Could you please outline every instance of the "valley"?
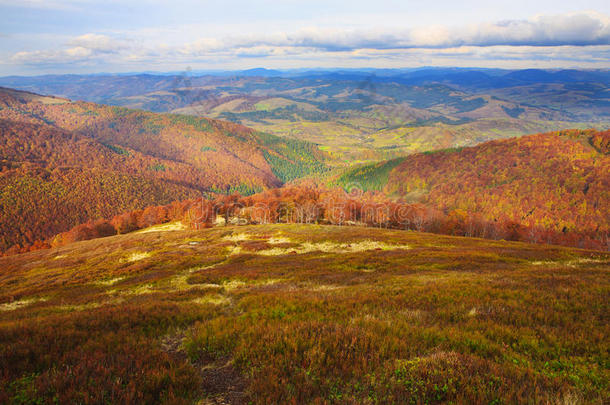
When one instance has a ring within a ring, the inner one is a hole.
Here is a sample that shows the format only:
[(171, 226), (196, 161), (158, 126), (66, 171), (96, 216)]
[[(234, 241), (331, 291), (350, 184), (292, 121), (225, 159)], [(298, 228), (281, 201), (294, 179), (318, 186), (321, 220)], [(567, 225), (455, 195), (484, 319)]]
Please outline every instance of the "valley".
[(170, 112), (232, 121), (267, 133), (316, 143), (333, 156), (335, 166), (399, 157), (411, 153), (453, 147), (472, 146), (485, 141), (570, 128), (595, 128), (602, 130), (610, 128), (610, 98), (608, 94), (609, 76), (605, 71), (563, 71), (551, 72), (540, 70), (509, 71), (465, 69), (420, 69), (408, 70), (270, 72), (264, 71), (217, 74), (198, 74), (186, 71), (181, 74), (158, 76), (153, 75), (12, 77), (0, 78), (0, 84), (30, 91), (156, 112)]

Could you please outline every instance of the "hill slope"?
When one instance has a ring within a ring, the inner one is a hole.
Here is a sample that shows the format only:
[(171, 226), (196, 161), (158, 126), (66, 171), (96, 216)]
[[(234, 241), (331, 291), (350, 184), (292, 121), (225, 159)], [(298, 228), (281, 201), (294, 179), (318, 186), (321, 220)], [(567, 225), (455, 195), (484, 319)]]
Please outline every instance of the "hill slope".
[(610, 132), (580, 131), (563, 131), (554, 133), (540, 134), (505, 140), (492, 141), (473, 147), (419, 154), (397, 160), (350, 169), (335, 179), (341, 185), (359, 185), (366, 189), (375, 189), (413, 201), (419, 201), (443, 210), (461, 209), (471, 213), (480, 213), (488, 220), (510, 220), (526, 225), (562, 231), (574, 230), (584, 232), (610, 232), (610, 158), (608, 147), (610, 140)]
[(486, 69), (422, 69), (409, 71), (400, 70), (280, 72), (258, 71), (199, 76), (193, 75), (121, 75), (18, 77), (0, 78), (0, 84), (23, 89), (156, 112), (171, 112), (224, 119), (281, 136), (307, 140), (323, 145), (335, 156), (343, 160), (379, 160), (429, 150), (472, 145), (495, 139), (566, 128), (592, 127), (607, 129), (610, 125), (607, 71), (494, 71)]
[(285, 140), (230, 123), (176, 115), (163, 115), (37, 95), (0, 88), (0, 185), (0, 251), (16, 243), (23, 245), (68, 229), (89, 219), (112, 216), (118, 213), (197, 196), (205, 191), (224, 192), (236, 190), (246, 194), (281, 185), (285, 181), (323, 169), (323, 155), (314, 145), (294, 140)]
[(61, 403), (140, 402), (185, 403), (300, 403), (309, 402), (360, 403), (450, 402), (457, 403), (601, 403), (608, 399), (610, 375), (607, 365), (607, 296), (610, 285), (610, 256), (605, 253), (553, 247), (356, 227), (265, 225), (182, 231), (164, 226), (133, 233), (71, 244), (58, 249), (33, 252), (0, 260), (0, 403), (57, 401)]

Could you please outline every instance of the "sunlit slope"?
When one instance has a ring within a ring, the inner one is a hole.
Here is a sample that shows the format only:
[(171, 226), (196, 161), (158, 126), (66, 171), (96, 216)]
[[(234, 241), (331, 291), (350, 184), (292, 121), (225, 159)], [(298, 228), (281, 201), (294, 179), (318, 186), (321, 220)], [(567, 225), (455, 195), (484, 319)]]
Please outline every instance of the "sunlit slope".
[(461, 209), (467, 212), (481, 214), (489, 221), (506, 219), (530, 226), (538, 226), (559, 231), (570, 230), (598, 232), (610, 229), (610, 157), (609, 153), (610, 133), (606, 132), (570, 130), (488, 142), (469, 148), (458, 148), (409, 156), (391, 161), (357, 167), (336, 176), (335, 182), (344, 186), (358, 186), (365, 189), (382, 190), (391, 195), (413, 201), (420, 201), (443, 210)]
[(288, 173), (287, 177), (295, 177), (301, 172), (309, 173), (324, 166), (320, 162), (325, 157), (314, 145), (294, 140), (288, 141), (232, 123), (201, 118), (167, 114), (158, 114), (92, 103), (70, 101), (6, 89), (0, 89), (0, 118), (14, 121), (48, 125), (93, 139), (110, 147), (126, 148), (132, 149), (145, 155), (190, 166), (194, 171), (204, 175), (183, 176), (186, 181), (195, 181), (200, 188), (214, 188), (223, 189), (243, 185), (262, 188), (280, 185), (281, 181), (276, 175), (282, 171), (278, 166), (292, 164), (295, 168), (295, 173)]
[(180, 226), (162, 226), (134, 233), (92, 240), (0, 259), (0, 402), (71, 402), (262, 403), (312, 402), (353, 403), (432, 403), (603, 402), (608, 399), (607, 339), (610, 329), (606, 321), (610, 263), (609, 254), (564, 248), (355, 227), (278, 225), (217, 228), (200, 231), (179, 230)]
[(279, 186), (292, 179), (324, 170), (325, 154), (312, 144), (290, 139), (286, 140), (231, 123), (177, 115), (164, 115), (44, 96), (7, 89), (0, 89), (0, 246), (1, 252), (15, 244), (24, 245), (46, 238), (88, 220), (110, 217), (119, 213), (198, 196), (207, 191), (224, 193), (237, 191), (248, 194)]

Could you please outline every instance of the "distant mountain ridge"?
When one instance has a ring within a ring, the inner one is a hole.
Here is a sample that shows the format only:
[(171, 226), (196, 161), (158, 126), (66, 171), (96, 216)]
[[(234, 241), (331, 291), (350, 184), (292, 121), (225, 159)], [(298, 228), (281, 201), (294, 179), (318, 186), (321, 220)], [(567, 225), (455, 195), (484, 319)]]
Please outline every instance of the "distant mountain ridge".
[(610, 70), (547, 70), (535, 69), (517, 70), (450, 68), (395, 69), (321, 69), (282, 71), (257, 68), (244, 71), (170, 74), (92, 75), (54, 75), (34, 77), (0, 77), (0, 84), (34, 92), (157, 112), (169, 112), (227, 120), (279, 136), (322, 144), (336, 159), (344, 161), (364, 161), (388, 159), (415, 152), (452, 147), (470, 146), (490, 140), (567, 128), (610, 128)]

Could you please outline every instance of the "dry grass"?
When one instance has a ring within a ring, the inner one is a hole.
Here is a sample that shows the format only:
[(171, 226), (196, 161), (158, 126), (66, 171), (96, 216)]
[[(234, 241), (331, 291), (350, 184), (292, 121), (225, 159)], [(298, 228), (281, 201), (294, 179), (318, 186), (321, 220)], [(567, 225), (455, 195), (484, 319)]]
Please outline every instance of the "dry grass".
[(186, 227), (183, 223), (179, 221), (174, 221), (176, 222), (171, 222), (157, 225), (146, 228), (142, 230), (136, 231), (139, 233), (163, 232), (178, 231), (182, 231), (186, 229)]
[(223, 240), (227, 241), (236, 242), (240, 242), (245, 241), (250, 239), (250, 235), (243, 233), (238, 233), (234, 234), (228, 235), (222, 238)]
[[(267, 256), (277, 256), (291, 254), (303, 254), (315, 252), (330, 253), (336, 254), (362, 252), (376, 250), (405, 250), (409, 249), (409, 245), (391, 245), (383, 242), (367, 240), (351, 243), (336, 243), (329, 241), (314, 243), (307, 242), (286, 248), (277, 247), (270, 249), (257, 251), (256, 254)], [(273, 244), (294, 244), (296, 242), (282, 236), (282, 238), (273, 238), (269, 239), (268, 243)]]
[(94, 284), (102, 286), (110, 286), (115, 284), (125, 279), (123, 278), (125, 277), (117, 277), (115, 278), (114, 278), (103, 280), (96, 281)]
[[(185, 231), (133, 233), (0, 259), (0, 403), (85, 403), (218, 403), (496, 403), (603, 403), (609, 396), (607, 297), (610, 292), (610, 254), (582, 250), (356, 227), (269, 225)], [(239, 381), (239, 395), (231, 395), (231, 381)], [(167, 336), (179, 336), (168, 350)]]
[(0, 304), (0, 311), (12, 311), (26, 307), (27, 307), (35, 303), (40, 302), (46, 301), (46, 298), (31, 298), (27, 299), (23, 299), (3, 304)]
[(205, 304), (222, 305), (226, 305), (230, 304), (231, 300), (227, 297), (222, 295), (215, 295), (211, 296), (206, 296), (198, 298), (195, 299), (190, 302), (192, 302), (196, 304)]
[(145, 259), (151, 256), (150, 252), (135, 252), (131, 254), (126, 258), (127, 263), (128, 262), (133, 262)]

